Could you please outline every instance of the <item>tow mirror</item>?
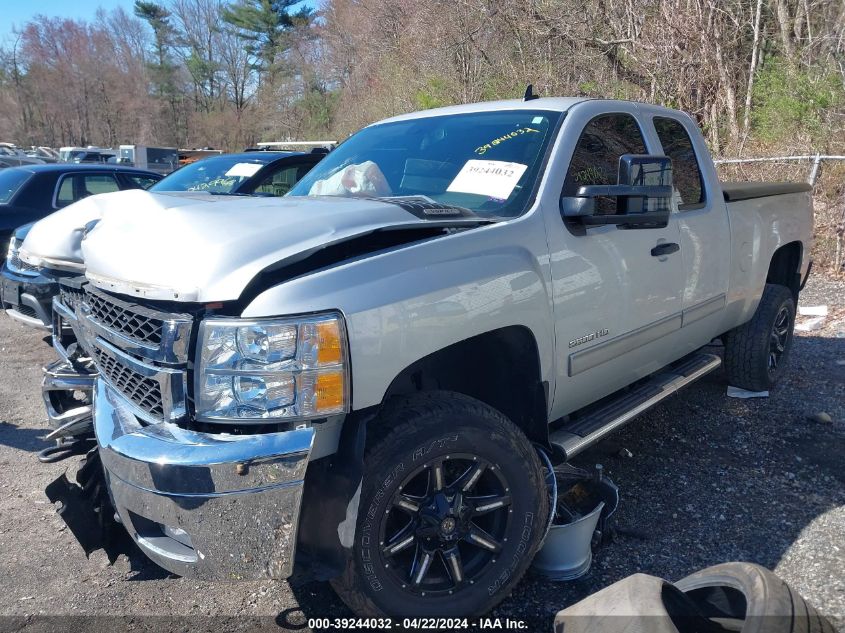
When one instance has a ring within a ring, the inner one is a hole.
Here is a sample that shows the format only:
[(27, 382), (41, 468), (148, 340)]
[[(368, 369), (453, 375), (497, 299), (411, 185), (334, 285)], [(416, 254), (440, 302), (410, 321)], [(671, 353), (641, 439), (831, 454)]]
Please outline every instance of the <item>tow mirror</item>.
[[(623, 228), (659, 228), (667, 226), (673, 194), (671, 159), (665, 156), (624, 154), (619, 159), (618, 185), (587, 185), (578, 187), (575, 194), (561, 197), (561, 213), (565, 221), (585, 226), (616, 224)], [(616, 198), (616, 214), (596, 214), (596, 200), (601, 198)]]

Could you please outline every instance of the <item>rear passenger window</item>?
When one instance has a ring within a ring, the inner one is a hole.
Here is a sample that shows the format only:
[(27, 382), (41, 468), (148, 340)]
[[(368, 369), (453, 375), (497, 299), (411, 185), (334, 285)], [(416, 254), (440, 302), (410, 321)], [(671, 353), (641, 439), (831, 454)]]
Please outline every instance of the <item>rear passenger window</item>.
[(681, 123), (675, 119), (662, 117), (655, 117), (654, 124), (665, 155), (672, 159), (673, 167), (673, 181), (675, 189), (679, 197), (678, 204), (679, 210), (700, 208), (704, 201), (703, 179), (690, 137)]
[(97, 175), (93, 174), (83, 175), (66, 175), (60, 183), (56, 198), (56, 206), (61, 208), (88, 196), (103, 193), (113, 192), (119, 190), (116, 180), (112, 175)]
[[(564, 183), (563, 196), (575, 196), (579, 187), (590, 185), (614, 185), (618, 183), (619, 158), (624, 154), (647, 154), (644, 138), (634, 117), (628, 114), (618, 113), (598, 116), (590, 121), (585, 127), (577, 143)], [(596, 214), (616, 214), (616, 198), (597, 198), (596, 203)]]

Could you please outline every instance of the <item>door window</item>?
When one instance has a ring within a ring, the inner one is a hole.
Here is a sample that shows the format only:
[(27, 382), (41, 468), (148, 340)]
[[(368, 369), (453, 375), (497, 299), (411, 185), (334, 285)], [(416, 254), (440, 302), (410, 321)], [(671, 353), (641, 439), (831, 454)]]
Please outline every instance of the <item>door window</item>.
[[(624, 154), (647, 154), (644, 138), (634, 117), (623, 113), (612, 113), (598, 116), (591, 120), (585, 127), (576, 145), (564, 183), (563, 196), (575, 196), (579, 187), (590, 185), (614, 185), (618, 183), (619, 158)], [(596, 214), (616, 214), (616, 199), (611, 197), (601, 197), (596, 199)]]
[(672, 159), (673, 167), (673, 182), (678, 201), (678, 210), (701, 208), (705, 200), (704, 196), (703, 179), (690, 136), (680, 122), (675, 119), (663, 117), (656, 117), (653, 121), (665, 155)]
[(119, 187), (116, 180), (113, 176), (104, 174), (77, 174), (64, 176), (58, 188), (55, 206), (61, 208), (88, 196), (103, 193), (118, 191)]

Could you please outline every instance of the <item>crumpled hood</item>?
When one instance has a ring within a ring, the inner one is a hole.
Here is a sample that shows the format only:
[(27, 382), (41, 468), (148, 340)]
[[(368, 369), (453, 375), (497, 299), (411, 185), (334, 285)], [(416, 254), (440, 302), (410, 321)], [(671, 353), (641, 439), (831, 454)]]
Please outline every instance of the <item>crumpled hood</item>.
[[(131, 212), (147, 199), (143, 190), (131, 190), (95, 195), (78, 201), (49, 215), (32, 225), (21, 247), (20, 257), (26, 262), (38, 266), (78, 269), (84, 268), (81, 244), (86, 232), (86, 226), (92, 222), (101, 219), (106, 212)], [(177, 194), (183, 198), (189, 196), (198, 200), (215, 200), (213, 195), (201, 193)], [(173, 195), (167, 202), (172, 206), (184, 204), (183, 200)]]
[[(411, 228), (438, 225), (478, 225), (479, 218), (467, 218), (424, 220), (396, 205), (372, 200), (326, 197), (255, 198), (218, 196), (200, 200), (160, 193), (134, 191), (111, 194), (100, 222), (86, 235), (82, 245), (87, 277), (99, 287), (125, 294), (155, 299), (207, 302), (237, 299), (250, 281), (265, 268), (286, 261), (296, 261), (324, 246), (387, 227)], [(110, 212), (112, 206), (123, 212)]]

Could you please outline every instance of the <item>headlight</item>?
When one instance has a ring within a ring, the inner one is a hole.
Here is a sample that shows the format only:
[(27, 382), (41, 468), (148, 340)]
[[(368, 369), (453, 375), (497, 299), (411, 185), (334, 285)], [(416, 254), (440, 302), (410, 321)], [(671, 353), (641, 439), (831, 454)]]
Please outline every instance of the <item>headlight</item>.
[(195, 383), (195, 399), (197, 419), (210, 421), (265, 422), (271, 419), (316, 418), (347, 411), (349, 382), (345, 328), (340, 314), (332, 313), (311, 317), (254, 320), (209, 318), (200, 325)]
[(39, 275), (38, 268), (22, 261), (19, 256), (20, 246), (22, 245), (22, 241), (12, 235), (9, 244), (6, 259), (7, 266), (11, 272), (22, 275), (31, 276)]

